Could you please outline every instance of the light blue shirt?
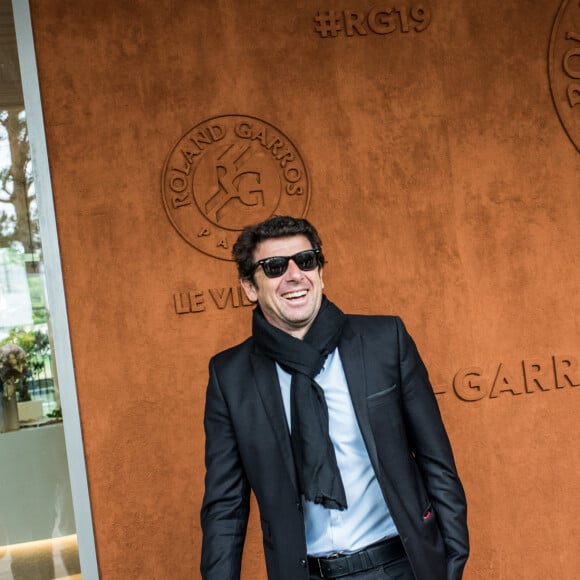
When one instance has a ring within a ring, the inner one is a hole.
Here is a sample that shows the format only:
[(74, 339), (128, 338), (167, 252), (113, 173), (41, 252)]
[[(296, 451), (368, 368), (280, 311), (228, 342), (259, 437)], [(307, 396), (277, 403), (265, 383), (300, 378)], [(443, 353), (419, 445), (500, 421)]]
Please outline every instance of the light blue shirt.
[[(355, 414), (339, 352), (337, 348), (327, 357), (323, 370), (314, 378), (324, 391), (329, 415), (329, 434), (334, 447), (337, 461), (346, 494), (348, 506), (346, 510), (327, 509), (321, 505), (303, 499), (307, 549), (309, 555), (322, 556), (338, 552), (352, 552), (398, 533), (382, 494), (369, 458)], [(291, 375), (276, 364), (287, 421), (290, 429), (290, 408)]]

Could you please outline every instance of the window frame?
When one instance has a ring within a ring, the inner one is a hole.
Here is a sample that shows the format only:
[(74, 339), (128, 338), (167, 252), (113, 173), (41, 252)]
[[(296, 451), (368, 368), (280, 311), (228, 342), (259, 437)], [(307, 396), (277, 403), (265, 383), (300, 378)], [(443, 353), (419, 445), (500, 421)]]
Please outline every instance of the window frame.
[(13, 0), (13, 11), (28, 131), (42, 244), (47, 296), (50, 312), (55, 357), (57, 361), (57, 373), (63, 416), (63, 423), (72, 496), (82, 577), (86, 580), (97, 580), (99, 576), (82, 433), (74, 370), (55, 213), (39, 85), (29, 4), (29, 0)]

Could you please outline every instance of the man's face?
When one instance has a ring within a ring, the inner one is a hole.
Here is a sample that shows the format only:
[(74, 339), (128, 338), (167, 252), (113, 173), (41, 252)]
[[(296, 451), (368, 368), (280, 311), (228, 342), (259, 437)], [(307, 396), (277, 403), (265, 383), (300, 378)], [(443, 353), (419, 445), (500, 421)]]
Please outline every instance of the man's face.
[[(242, 279), (241, 283), (250, 301), (258, 302), (267, 321), (274, 326), (298, 338), (303, 338), (313, 322), (321, 306), (323, 289), (322, 268), (318, 267), (310, 271), (301, 271), (294, 261), (290, 260), (286, 271), (282, 276), (275, 278), (267, 278), (260, 265), (255, 272), (254, 282)], [(254, 262), (274, 256), (291, 256), (299, 252), (313, 248), (306, 236), (300, 235), (266, 240), (258, 244), (254, 252)]]

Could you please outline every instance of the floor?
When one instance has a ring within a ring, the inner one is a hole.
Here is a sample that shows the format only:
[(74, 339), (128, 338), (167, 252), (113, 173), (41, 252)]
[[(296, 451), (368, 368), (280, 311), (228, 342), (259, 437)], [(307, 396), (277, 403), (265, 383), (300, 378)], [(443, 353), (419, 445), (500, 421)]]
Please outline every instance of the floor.
[(80, 580), (81, 578), (76, 536), (69, 536), (61, 538), (57, 538), (40, 542), (0, 547), (0, 580)]

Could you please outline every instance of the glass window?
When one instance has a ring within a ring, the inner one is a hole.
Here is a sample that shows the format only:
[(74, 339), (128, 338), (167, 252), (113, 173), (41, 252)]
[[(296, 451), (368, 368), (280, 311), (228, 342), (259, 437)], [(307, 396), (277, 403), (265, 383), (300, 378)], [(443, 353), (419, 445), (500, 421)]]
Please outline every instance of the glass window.
[[(8, 399), (9, 391), (15, 390), (20, 422), (29, 425), (31, 421), (37, 423), (60, 418), (60, 404), (53, 365), (48, 316), (45, 298), (42, 256), (35, 199), (34, 184), (32, 179), (25, 113), (22, 108), (0, 109), (0, 354), (0, 381), (6, 383), (2, 399)], [(11, 430), (12, 426), (5, 424), (1, 431)], [(4, 409), (4, 416), (9, 409)]]
[(45, 294), (42, 239), (37, 212), (35, 185), (32, 171), (26, 113), (24, 108), (11, 3), (7, 0), (0, 0), (0, 456), (0, 579), (44, 580), (54, 578), (80, 578), (80, 567), (59, 391), (56, 370), (49, 309)]

